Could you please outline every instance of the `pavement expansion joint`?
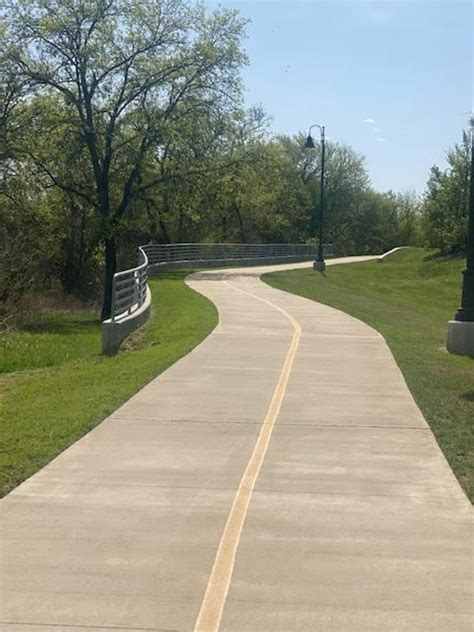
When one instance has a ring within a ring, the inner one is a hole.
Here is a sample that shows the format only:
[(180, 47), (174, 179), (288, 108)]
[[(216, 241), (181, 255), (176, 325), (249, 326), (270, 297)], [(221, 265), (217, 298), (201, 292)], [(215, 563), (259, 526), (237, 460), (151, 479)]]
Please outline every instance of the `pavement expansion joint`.
[(111, 626), (107, 625), (103, 625), (89, 624), (85, 625), (70, 623), (44, 623), (16, 621), (4, 621), (0, 620), (1, 625), (2, 624), (13, 626), (49, 627), (61, 629), (70, 628), (78, 629), (79, 630), (84, 629), (88, 630), (92, 629), (103, 630), (130, 630), (138, 632), (188, 632), (183, 628), (165, 628), (147, 627), (125, 626), (115, 625)]
[(140, 484), (132, 483), (120, 483), (98, 482), (93, 481), (89, 482), (78, 482), (67, 480), (55, 479), (51, 479), (48, 481), (54, 484), (83, 487), (105, 487), (130, 488), (136, 488), (183, 489), (187, 489), (209, 491), (236, 491), (238, 486), (227, 486), (203, 485), (180, 485), (153, 483)]
[[(397, 430), (409, 430), (422, 431), (431, 433), (431, 429), (427, 426), (414, 426), (371, 424), (361, 424), (339, 423), (330, 424), (307, 422), (285, 422), (277, 421), (276, 426), (281, 427), (310, 428), (325, 428), (358, 429), (362, 430), (366, 429)], [(131, 423), (143, 421), (164, 424), (180, 424), (180, 423), (217, 425), (222, 426), (235, 424), (240, 425), (261, 426), (266, 422), (245, 420), (227, 420), (191, 419), (174, 419), (176, 418), (163, 419), (151, 417), (137, 417), (115, 416), (109, 417), (109, 422), (117, 421)]]
[[(289, 495), (297, 495), (301, 496), (306, 495), (339, 497), (347, 497), (384, 498), (407, 499), (417, 500), (421, 499), (437, 501), (454, 500), (451, 496), (432, 495), (424, 493), (396, 494), (389, 493), (385, 494), (369, 492), (365, 493), (361, 492), (347, 492), (335, 491), (333, 492), (317, 490), (279, 489), (263, 489), (258, 487), (254, 489), (254, 494), (262, 493)], [(454, 502), (460, 502), (457, 498)]]
[[(386, 613), (387, 611), (395, 613), (425, 613), (429, 614), (434, 613), (444, 614), (444, 610), (433, 608), (426, 608), (422, 606), (416, 609), (400, 608), (385, 606), (382, 608), (368, 606), (361, 608), (347, 607), (340, 603), (336, 604), (330, 602), (326, 603), (318, 603), (316, 607), (322, 609), (333, 609), (336, 607), (338, 611), (355, 612), (365, 611), (369, 610), (375, 612)], [(233, 597), (233, 604), (254, 604), (258, 605), (269, 604), (275, 604), (275, 606), (281, 606), (283, 601), (272, 599), (246, 599)], [(290, 606), (301, 606), (302, 609), (312, 604), (310, 600), (305, 601), (291, 600), (284, 600), (285, 605)], [(360, 630), (356, 630), (344, 628), (339, 632), (363, 632)], [(465, 615), (471, 615), (472, 611), (462, 610), (456, 614)], [(412, 632), (424, 632), (426, 631), (417, 629)], [(293, 632), (288, 629), (281, 632)], [(446, 630), (443, 632), (455, 632)], [(381, 632), (385, 628), (380, 628)]]
[[(419, 492), (413, 492), (409, 494), (405, 494), (361, 492), (327, 491), (323, 490), (299, 489), (261, 488), (256, 485), (252, 486), (237, 486), (193, 485), (149, 483), (145, 484), (116, 483), (100, 482), (76, 482), (67, 480), (55, 479), (51, 479), (49, 483), (79, 487), (90, 487), (105, 488), (109, 487), (124, 488), (142, 488), (174, 490), (190, 490), (212, 492), (238, 492), (236, 491), (251, 492), (254, 494), (277, 494), (295, 496), (313, 495), (318, 496), (344, 497), (393, 498), (437, 500), (438, 501), (453, 500), (451, 496), (436, 495)], [(27, 497), (29, 496), (18, 493), (17, 497)]]
[(243, 366), (221, 365), (201, 365), (200, 369), (203, 370), (209, 369), (212, 370), (226, 370), (238, 372), (249, 372), (247, 371), (256, 372), (279, 373), (281, 371), (277, 368), (272, 368), (249, 366)]

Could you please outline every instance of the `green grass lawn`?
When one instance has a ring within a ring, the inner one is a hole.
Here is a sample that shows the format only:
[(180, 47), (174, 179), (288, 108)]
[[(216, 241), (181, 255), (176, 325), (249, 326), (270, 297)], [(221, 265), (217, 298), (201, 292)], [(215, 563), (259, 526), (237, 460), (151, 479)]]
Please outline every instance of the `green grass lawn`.
[(187, 353), (208, 335), (217, 324), (217, 311), (211, 302), (185, 285), (184, 280), (190, 270), (167, 272), (150, 279), (153, 305), (151, 321), (124, 343), (125, 350), (113, 357), (100, 356), (100, 324), (94, 312), (85, 310), (46, 313), (31, 323), (2, 337), (0, 345), (0, 380), (1, 396), (0, 429), (2, 445), (0, 449), (0, 492), (4, 495), (92, 428), (149, 381)]
[(337, 308), (369, 324), (385, 337), (416, 401), (430, 425), (440, 446), (464, 489), (472, 501), (474, 497), (474, 478), (473, 474), (474, 452), (473, 430), (474, 424), (474, 360), (466, 357), (451, 355), (445, 349), (447, 321), (453, 318), (460, 301), (461, 277), (464, 261), (460, 259), (440, 260), (419, 248), (400, 251), (386, 259), (384, 263), (370, 262), (340, 265), (328, 268), (324, 277), (310, 269), (297, 270), (266, 274), (262, 279), (273, 287), (300, 295)]

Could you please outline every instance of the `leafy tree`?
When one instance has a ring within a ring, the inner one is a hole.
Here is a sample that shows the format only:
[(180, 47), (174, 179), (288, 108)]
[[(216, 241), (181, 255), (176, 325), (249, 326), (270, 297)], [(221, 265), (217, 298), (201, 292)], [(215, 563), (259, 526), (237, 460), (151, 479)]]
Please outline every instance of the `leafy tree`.
[[(326, 141), (325, 182), (325, 241), (333, 241), (337, 243), (341, 252), (352, 252), (354, 248), (354, 242), (352, 234), (353, 215), (355, 209), (360, 202), (362, 194), (369, 189), (369, 179), (363, 157), (358, 154), (350, 147)], [(319, 230), (320, 200), (321, 147), (318, 143), (316, 148), (311, 150), (304, 147), (305, 138), (302, 133), (294, 137), (281, 137), (279, 141), (288, 159), (298, 171), (310, 197), (313, 208), (310, 231), (312, 236), (316, 236)]]
[(444, 171), (433, 165), (431, 170), (421, 210), (422, 211), (424, 232), (426, 241), (430, 247), (439, 248), (442, 254), (446, 254), (463, 252), (466, 246), (469, 192), (470, 164), (470, 134), (464, 130), (461, 143), (454, 145), (447, 153), (448, 168)]
[(20, 116), (19, 113), (22, 98), (27, 90), (28, 84), (23, 80), (17, 76), (14, 65), (10, 61), (7, 54), (7, 35), (6, 22), (0, 22), (0, 176), (2, 180), (6, 177), (10, 165), (9, 164), (14, 154), (13, 147), (13, 140), (15, 136), (21, 128), (26, 122), (25, 117)]
[(62, 107), (55, 123), (65, 126), (64, 133), (76, 138), (84, 168), (63, 178), (56, 170), (56, 155), (36, 156), (35, 147), (31, 148), (31, 157), (55, 186), (94, 209), (100, 220), (105, 260), (105, 285), (102, 319), (110, 316), (112, 279), (117, 267), (116, 239), (122, 223), (138, 196), (161, 182), (161, 178), (147, 179), (146, 165), (158, 159), (177, 120), (196, 117), (202, 109), (215, 108), (223, 111), (232, 109), (240, 97), (239, 69), (246, 60), (239, 46), (245, 22), (234, 11), (220, 10), (208, 16), (201, 6), (192, 7), (182, 0), (24, 0), (8, 2), (6, 10), (10, 44), (8, 57), (20, 79), (31, 84), (38, 93), (61, 95)]
[(161, 157), (148, 168), (156, 170), (156, 177), (161, 177), (161, 183), (152, 190), (144, 192), (143, 201), (147, 205), (150, 231), (146, 238), (157, 241), (196, 241), (221, 240), (225, 237), (220, 233), (223, 217), (222, 206), (231, 202), (224, 194), (223, 182), (232, 178), (236, 181), (240, 169), (256, 165), (258, 158), (258, 139), (262, 136), (266, 123), (265, 115), (258, 109), (247, 111), (238, 109), (231, 113), (227, 112), (216, 117), (210, 112), (198, 119), (177, 122)]
[(411, 192), (396, 194), (391, 191), (382, 193), (369, 189), (362, 193), (351, 215), (351, 251), (359, 254), (383, 252), (400, 245), (417, 245), (419, 241), (419, 213), (417, 197)]
[(387, 195), (389, 198), (395, 213), (395, 224), (397, 239), (397, 245), (421, 245), (421, 226), (420, 221), (421, 213), (419, 199), (414, 191), (408, 191), (396, 194), (390, 191)]
[[(130, 266), (139, 243), (192, 241), (311, 242), (316, 238), (319, 218), (320, 148), (304, 149), (304, 136), (269, 138), (266, 115), (260, 108), (243, 109), (239, 72), (246, 59), (240, 47), (245, 24), (235, 11), (220, 10), (211, 14), (182, 0), (7, 0), (0, 29), (0, 236), (3, 253), (0, 295), (12, 296), (32, 288), (61, 287), (63, 291), (95, 296), (100, 284), (99, 272), (106, 267), (102, 317), (109, 316), (111, 282), (117, 266)], [(400, 244), (419, 243), (419, 203), (412, 194), (378, 193), (371, 188), (363, 157), (348, 146), (327, 142), (325, 240), (335, 242), (341, 254), (378, 252)], [(425, 233), (444, 249), (459, 248), (463, 238), (468, 172), (464, 144), (450, 151), (450, 168), (445, 174), (434, 168), (422, 209)]]
[(0, 301), (14, 304), (24, 293), (34, 290), (38, 286), (51, 290), (56, 282), (57, 263), (59, 258), (60, 244), (57, 239), (58, 233), (57, 219), (41, 189), (27, 173), (13, 173), (2, 185), (0, 201)]

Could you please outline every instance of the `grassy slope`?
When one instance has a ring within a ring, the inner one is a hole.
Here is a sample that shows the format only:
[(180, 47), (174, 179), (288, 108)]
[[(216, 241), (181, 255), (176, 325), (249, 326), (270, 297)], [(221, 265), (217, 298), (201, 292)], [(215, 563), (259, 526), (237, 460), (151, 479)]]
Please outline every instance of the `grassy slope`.
[(134, 351), (125, 351), (112, 358), (100, 357), (100, 324), (94, 315), (83, 311), (49, 315), (36, 324), (5, 336), (0, 349), (3, 373), (0, 383), (2, 390), (0, 421), (0, 432), (3, 444), (0, 450), (0, 490), (3, 495), (52, 459), (57, 454), (87, 432), (140, 388), (198, 344), (217, 325), (217, 311), (212, 303), (186, 286), (184, 282), (187, 272), (166, 272), (150, 280), (153, 302), (152, 318), (145, 328), (135, 334)]
[(473, 424), (474, 416), (474, 362), (471, 358), (449, 355), (445, 349), (447, 321), (453, 318), (460, 299), (462, 261), (458, 259), (441, 261), (427, 257), (427, 253), (419, 248), (397, 252), (381, 264), (374, 262), (340, 265), (328, 269), (326, 276), (316, 274), (310, 269), (298, 270), (264, 275), (263, 280), (276, 288), (298, 294), (342, 310), (374, 327), (385, 337), (414, 397), (431, 427), (451, 466), (469, 497), (474, 498), (473, 464), (474, 460)]

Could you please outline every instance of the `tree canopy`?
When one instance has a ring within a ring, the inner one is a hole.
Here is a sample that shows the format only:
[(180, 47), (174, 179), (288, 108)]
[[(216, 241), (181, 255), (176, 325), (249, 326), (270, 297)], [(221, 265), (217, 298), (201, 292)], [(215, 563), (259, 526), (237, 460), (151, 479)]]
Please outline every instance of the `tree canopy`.
[[(133, 262), (137, 244), (149, 242), (313, 242), (319, 228), (320, 144), (312, 150), (304, 149), (304, 135), (272, 137), (268, 131), (268, 117), (261, 108), (249, 108), (244, 105), (241, 72), (247, 61), (243, 46), (246, 22), (236, 10), (222, 9), (211, 11), (185, 0), (7, 0), (2, 10), (0, 26), (0, 237), (2, 241), (0, 296), (10, 301), (30, 290), (59, 291), (96, 299), (102, 294), (102, 318), (110, 314), (110, 290), (114, 271)], [(349, 146), (328, 142), (326, 155), (325, 236), (343, 254), (379, 252), (397, 245), (426, 242), (447, 251), (462, 248), (465, 231), (468, 168), (466, 137), (448, 153), (449, 168), (445, 173), (433, 167), (423, 204), (412, 194), (373, 191), (364, 158)]]
[[(30, 86), (30, 116), (37, 135), (52, 137), (53, 143), (31, 141), (31, 125), (28, 134), (16, 147), (17, 154), (29, 160), (51, 184), (81, 204), (92, 208), (98, 216), (105, 260), (105, 289), (102, 317), (110, 315), (110, 293), (112, 278), (116, 270), (116, 241), (122, 222), (139, 196), (162, 182), (163, 174), (157, 169), (173, 136), (186, 122), (202, 115), (217, 122), (221, 116), (231, 115), (240, 104), (241, 88), (238, 71), (247, 59), (239, 46), (245, 23), (234, 10), (219, 10), (208, 15), (200, 4), (193, 6), (181, 0), (80, 0), (25, 0), (8, 4), (6, 10), (8, 28), (3, 29), (7, 61), (15, 76)], [(59, 149), (53, 142), (58, 139), (67, 155), (64, 162)]]
[(447, 155), (448, 168), (443, 171), (437, 166), (432, 166), (422, 206), (424, 230), (428, 245), (439, 250), (444, 254), (462, 253), (466, 248), (468, 214), (471, 142), (469, 133), (464, 130), (461, 141), (448, 150)]

